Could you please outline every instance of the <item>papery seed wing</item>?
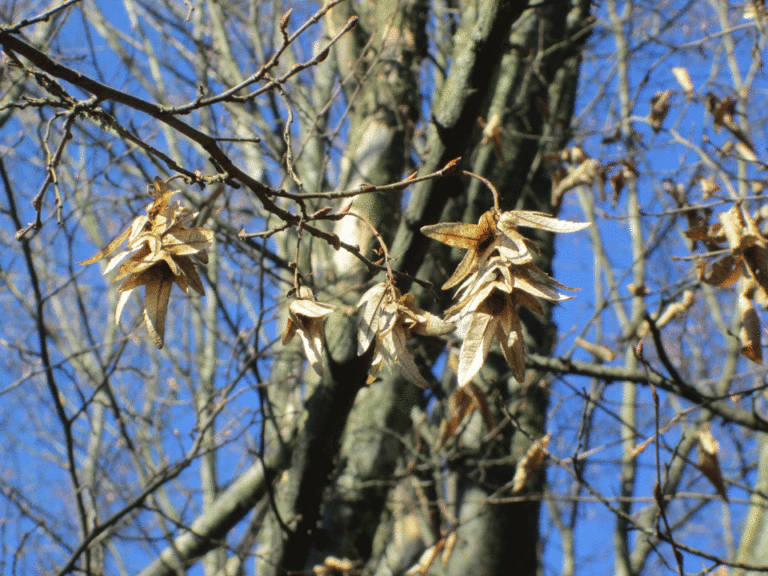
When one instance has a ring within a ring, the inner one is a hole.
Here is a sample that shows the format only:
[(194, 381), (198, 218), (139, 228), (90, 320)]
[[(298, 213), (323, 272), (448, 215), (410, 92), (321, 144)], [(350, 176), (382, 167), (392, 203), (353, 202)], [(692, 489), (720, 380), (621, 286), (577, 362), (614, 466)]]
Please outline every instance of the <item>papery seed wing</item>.
[(455, 286), (464, 280), (467, 276), (473, 272), (477, 265), (478, 259), (478, 255), (476, 251), (470, 249), (465, 255), (450, 278), (443, 284), (442, 289), (447, 290)]
[(149, 283), (145, 286), (145, 305), (144, 316), (146, 325), (149, 333), (155, 345), (160, 350), (164, 344), (164, 336), (167, 311), (171, 289), (174, 283), (172, 276), (163, 274), (157, 281)]
[(519, 383), (523, 383), (525, 376), (525, 353), (522, 328), (516, 313), (512, 312), (504, 319), (497, 324), (496, 329), (496, 335), (508, 366)]
[(213, 241), (213, 231), (201, 228), (193, 229), (179, 229), (166, 233), (163, 237), (163, 247), (173, 254), (186, 255), (190, 255), (205, 250), (210, 247)]
[(479, 309), (495, 289), (508, 294), (512, 292), (512, 287), (502, 282), (496, 281), (492, 281), (480, 287), (474, 293), (469, 293), (460, 301), (446, 311), (446, 317), (450, 318), (457, 315), (463, 315), (474, 312)]
[(146, 259), (151, 255), (149, 250), (145, 245), (134, 252), (129, 258), (129, 259), (121, 264), (117, 275), (113, 281), (115, 282), (122, 279), (131, 274), (139, 273), (155, 264), (156, 262)]
[(386, 283), (380, 283), (368, 290), (361, 298), (357, 307), (363, 307), (362, 312), (362, 316), (358, 332), (358, 355), (362, 355), (370, 346), (378, 331), (378, 326), (380, 310), (385, 293), (388, 286)]
[(292, 302), (289, 307), (295, 314), (312, 318), (321, 318), (329, 314), (335, 310), (335, 307), (324, 303), (305, 299), (297, 299)]
[(136, 274), (129, 275), (118, 288), (118, 292), (122, 293), (154, 281), (157, 279), (157, 275), (156, 271), (149, 269)]
[(514, 289), (523, 291), (540, 298), (552, 301), (564, 301), (572, 298), (575, 296), (567, 296), (558, 292), (550, 286), (541, 282), (538, 282), (532, 279), (521, 276), (515, 276), (514, 281)]
[(318, 319), (308, 321), (305, 325), (305, 329), (299, 329), (298, 333), (301, 338), (306, 357), (309, 363), (318, 375), (323, 376), (323, 370), (322, 357), (323, 343), (322, 324)]
[(377, 340), (376, 345), (374, 352), (374, 357), (366, 380), (366, 384), (369, 385), (375, 381), (381, 371), (383, 365), (384, 359), (381, 349)]
[(189, 281), (187, 276), (180, 267), (181, 274), (175, 275), (174, 280), (175, 284), (185, 293), (188, 293), (189, 285)]
[(478, 245), (484, 237), (488, 235), (488, 231), (483, 227), (477, 224), (461, 223), (440, 223), (432, 225), (423, 226), (420, 231), (430, 238), (451, 246), (467, 249), (476, 249)]
[(135, 218), (132, 223), (130, 230), (130, 235), (128, 240), (131, 247), (134, 243), (144, 231), (145, 226), (148, 224), (149, 220), (146, 215), (142, 215)]
[(421, 321), (412, 328), (412, 331), (416, 334), (427, 336), (440, 336), (452, 332), (457, 327), (453, 323), (444, 320), (428, 312), (420, 310)]
[(406, 336), (403, 330), (396, 329), (391, 332), (391, 337), (386, 338), (385, 342), (391, 341), (394, 346), (393, 357), (393, 361), (398, 372), (405, 378), (411, 382), (423, 388), (429, 388), (429, 384), (422, 376), (411, 355), (406, 346)]
[(471, 382), (464, 388), (473, 398), (474, 404), (480, 411), (484, 424), (488, 430), (493, 430), (496, 426), (496, 422), (489, 403), (487, 394), (478, 385), (473, 382)]
[(155, 199), (154, 201), (147, 210), (150, 218), (151, 219), (165, 210), (172, 197), (175, 193), (163, 180), (156, 176), (153, 184), (155, 192)]
[(502, 214), (499, 220), (499, 227), (502, 231), (506, 231), (510, 227), (527, 227), (539, 229), (552, 232), (567, 233), (579, 231), (589, 227), (591, 223), (574, 222), (562, 220), (542, 212), (519, 210), (512, 210)]
[(742, 315), (742, 326), (740, 332), (740, 338), (742, 343), (741, 354), (757, 364), (762, 364), (762, 355), (761, 332), (760, 320), (751, 301), (744, 294), (740, 294), (738, 302), (739, 309)]
[(203, 283), (193, 262), (189, 257), (177, 257), (173, 259), (178, 265), (186, 279), (190, 287), (192, 288), (201, 295), (205, 295), (205, 289)]
[(517, 265), (525, 264), (532, 261), (533, 257), (523, 237), (513, 230), (511, 232), (500, 235), (500, 238), (497, 244), (497, 248), (500, 256), (506, 260), (508, 264)]
[[(177, 260), (175, 259), (163, 249), (154, 256), (155, 259), (164, 261), (168, 266), (173, 274), (176, 276), (180, 275), (182, 272), (177, 263)], [(180, 256), (179, 259), (184, 258), (184, 256)]]
[(490, 349), (498, 320), (487, 312), (487, 307), (483, 306), (484, 310), (479, 310), (472, 315), (460, 352), (458, 373), (458, 386), (464, 386), (473, 379), (482, 367)]
[(129, 227), (116, 238), (109, 243), (108, 246), (98, 253), (90, 258), (86, 260), (79, 262), (78, 265), (89, 265), (101, 259), (115, 251), (129, 236), (131, 232), (131, 228)]
[(134, 252), (134, 250), (127, 250), (120, 252), (111, 258), (103, 272), (104, 276), (110, 272), (126, 258)]
[(282, 345), (285, 345), (291, 341), (296, 333), (300, 325), (292, 316), (294, 315), (289, 315), (288, 321), (287, 321), (285, 329), (282, 335), (281, 341)]
[(115, 314), (115, 324), (119, 325), (120, 320), (124, 307), (131, 295), (134, 289), (129, 289), (126, 291), (121, 293), (117, 303)]
[(517, 305), (525, 307), (532, 311), (542, 315), (544, 314), (544, 310), (539, 302), (536, 298), (525, 292), (521, 291), (514, 291), (513, 298)]
[(389, 299), (386, 299), (380, 308), (377, 327), (377, 331), (380, 338), (394, 330), (396, 326), (402, 326), (400, 319), (399, 308), (397, 303)]

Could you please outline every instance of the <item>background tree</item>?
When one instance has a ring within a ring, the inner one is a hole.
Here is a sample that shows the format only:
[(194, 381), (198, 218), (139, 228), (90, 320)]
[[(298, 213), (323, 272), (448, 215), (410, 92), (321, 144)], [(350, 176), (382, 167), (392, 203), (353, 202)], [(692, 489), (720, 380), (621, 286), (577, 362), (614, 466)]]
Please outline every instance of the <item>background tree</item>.
[[(764, 572), (765, 401), (759, 324), (764, 295), (762, 76), (765, 14), (757, 4), (628, 2), (443, 0), (301, 2), (210, 0), (193, 2), (68, 0), (44, 9), (17, 1), (1, 8), (3, 48), (0, 175), (3, 184), (1, 277), (4, 441), (2, 571), (103, 574), (494, 574), (574, 573), (599, 567), (622, 574), (729, 571)], [(500, 351), (492, 351), (472, 385), (456, 388), (460, 333), (413, 338), (408, 344), (428, 391), (385, 369), (368, 385), (374, 350), (358, 355), (359, 298), (390, 270), (400, 291), (415, 294), (414, 305), (441, 315), (451, 304), (452, 291), (438, 290), (464, 256), (420, 234), (420, 227), (441, 222), (476, 222), (495, 202), (483, 177), (498, 189), (501, 210), (535, 210), (595, 224), (558, 246), (550, 232), (520, 228), (539, 246), (535, 264), (567, 284), (591, 289), (556, 309), (542, 300), (542, 315), (520, 308), (526, 351), (526, 377), (515, 379)], [(156, 176), (168, 181), (183, 205), (200, 213), (182, 226), (205, 230), (204, 298), (171, 291), (162, 350), (145, 335), (142, 298), (128, 300), (120, 326), (112, 321), (119, 293), (92, 267), (77, 266), (145, 214), (157, 219), (146, 193)], [(303, 325), (294, 300), (308, 289), (327, 305), (312, 322), (325, 328), (322, 362), (308, 363), (300, 336), (281, 344), (285, 324)]]

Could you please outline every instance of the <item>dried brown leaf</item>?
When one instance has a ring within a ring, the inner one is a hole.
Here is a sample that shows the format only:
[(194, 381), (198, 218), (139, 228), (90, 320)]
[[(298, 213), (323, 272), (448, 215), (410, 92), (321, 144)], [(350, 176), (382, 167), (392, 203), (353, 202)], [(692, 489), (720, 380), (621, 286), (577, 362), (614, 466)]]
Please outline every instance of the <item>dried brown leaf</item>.
[(719, 259), (711, 264), (709, 275), (705, 274), (706, 266), (699, 267), (699, 278), (708, 284), (720, 287), (727, 287), (732, 285), (743, 275), (743, 258), (739, 256), (734, 256), (729, 254)]
[(651, 106), (648, 119), (651, 126), (654, 131), (657, 132), (661, 129), (662, 124), (670, 109), (669, 99), (673, 92), (672, 90), (658, 91), (652, 98), (650, 102)]

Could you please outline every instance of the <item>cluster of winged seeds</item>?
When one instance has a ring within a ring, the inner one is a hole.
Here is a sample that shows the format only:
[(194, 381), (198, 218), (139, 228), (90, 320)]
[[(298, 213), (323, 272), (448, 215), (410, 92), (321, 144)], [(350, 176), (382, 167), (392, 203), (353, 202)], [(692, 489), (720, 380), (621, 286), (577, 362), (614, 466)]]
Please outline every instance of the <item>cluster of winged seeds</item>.
[(456, 323), (464, 338), (459, 356), (458, 379), (460, 387), (468, 384), (480, 370), (489, 352), (494, 336), (498, 341), (507, 363), (516, 379), (522, 383), (525, 373), (525, 356), (522, 329), (518, 313), (518, 306), (524, 306), (537, 313), (544, 312), (537, 298), (559, 302), (571, 298), (560, 293), (558, 289), (574, 290), (557, 282), (534, 264), (532, 254), (537, 252), (536, 245), (516, 231), (518, 227), (528, 227), (553, 232), (574, 232), (586, 228), (590, 224), (564, 221), (540, 212), (514, 210), (506, 212), (491, 210), (482, 215), (478, 224), (444, 223), (423, 227), (422, 232), (429, 237), (452, 246), (467, 249), (467, 253), (443, 289), (459, 286), (456, 296), (457, 303), (446, 312), (447, 320)]
[(282, 336), (282, 345), (286, 344), (292, 340), (295, 334), (299, 333), (305, 353), (310, 364), (319, 375), (323, 375), (322, 352), (324, 339), (322, 319), (334, 310), (333, 306), (316, 301), (311, 290), (305, 286), (300, 286), (296, 292), (297, 297), (289, 306), (289, 318), (284, 332)]
[(695, 226), (686, 232), (687, 237), (697, 242), (702, 242), (712, 252), (720, 253), (727, 247), (727, 254), (707, 265), (703, 260), (698, 263), (699, 279), (709, 284), (720, 287), (728, 287), (740, 280), (738, 306), (742, 318), (742, 325), (739, 336), (742, 343), (741, 353), (755, 363), (762, 363), (761, 327), (759, 318), (752, 302), (756, 302), (761, 306), (768, 305), (768, 240), (761, 231), (759, 226), (766, 219), (759, 212), (754, 218), (748, 210), (739, 204), (735, 204), (726, 212), (718, 215), (718, 222), (710, 226), (704, 223)]
[(405, 378), (423, 388), (428, 388), (429, 384), (421, 374), (406, 346), (406, 341), (412, 333), (427, 336), (440, 336), (455, 330), (455, 325), (415, 306), (415, 296), (410, 292), (403, 296), (391, 281), (375, 285), (362, 296), (358, 306), (364, 308), (358, 334), (358, 354), (363, 355), (375, 340), (374, 356), (368, 382), (372, 382), (381, 370), (385, 360)]
[(156, 347), (162, 349), (164, 342), (165, 323), (171, 288), (175, 283), (186, 293), (190, 287), (203, 296), (206, 292), (194, 264), (195, 260), (206, 265), (208, 261), (207, 250), (213, 242), (213, 231), (203, 228), (189, 228), (188, 223), (197, 216), (177, 202), (173, 205), (169, 202), (176, 192), (157, 177), (154, 182), (154, 199), (146, 208), (147, 214), (136, 217), (131, 225), (102, 251), (79, 264), (84, 265), (93, 263), (112, 254), (120, 245), (127, 241), (126, 249), (111, 258), (103, 273), (107, 273), (119, 266), (118, 273), (114, 281), (124, 280), (117, 290), (121, 293), (116, 309), (115, 320), (118, 324), (122, 310), (134, 289), (145, 286), (144, 319), (149, 333)]

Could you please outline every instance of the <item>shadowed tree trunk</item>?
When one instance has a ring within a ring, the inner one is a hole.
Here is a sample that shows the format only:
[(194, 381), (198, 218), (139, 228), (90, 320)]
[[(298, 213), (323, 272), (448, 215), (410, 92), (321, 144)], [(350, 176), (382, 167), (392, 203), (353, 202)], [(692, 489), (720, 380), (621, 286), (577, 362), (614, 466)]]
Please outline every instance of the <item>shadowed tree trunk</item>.
[[(308, 466), (312, 495), (293, 511), (306, 521), (287, 539), (280, 564), (285, 570), (309, 570), (330, 556), (358, 561), (370, 574), (396, 574), (410, 567), (427, 546), (435, 544), (447, 531), (457, 531), (457, 541), (446, 568), (448, 574), (536, 574), (539, 500), (515, 504), (496, 505), (486, 501), (512, 479), (517, 462), (544, 432), (547, 401), (540, 374), (530, 373), (522, 385), (510, 376), (502, 359), (492, 357), (482, 375), (488, 394), (496, 393), (513, 420), (491, 441), (484, 438), (488, 431), (474, 425), (462, 436), (460, 454), (449, 463), (449, 473), (441, 479), (436, 469), (406, 474), (413, 453), (408, 453), (405, 438), (418, 441), (418, 419), (428, 405), (420, 390), (401, 378), (389, 376), (357, 392), (365, 366), (354, 354), (355, 325), (334, 317), (326, 326), (332, 374), (345, 374), (340, 380), (321, 384), (338, 388), (339, 415), (347, 415), (348, 403), (354, 400), (336, 453), (336, 442), (344, 421), (328, 417), (326, 427), (315, 430), (316, 451), (325, 467)], [(544, 157), (567, 143), (588, 5), (554, 1), (526, 11), (517, 3), (480, 2), (462, 7), (450, 48), (448, 76), (436, 85), (426, 139), (427, 154), (420, 173), (436, 170), (454, 158), (463, 157), (462, 166), (498, 184), (504, 207), (553, 211)], [(415, 96), (426, 2), (386, 3), (361, 12), (363, 35), (337, 53), (337, 62), (356, 61), (361, 46), (372, 46), (364, 57), (366, 77), (354, 97), (344, 188), (360, 180), (379, 184), (401, 178), (419, 103)], [(441, 285), (451, 267), (426, 256), (429, 240), (417, 231), (423, 224), (454, 220), (474, 221), (493, 204), (489, 191), (475, 181), (454, 177), (415, 185), (390, 249), (399, 269)], [(382, 194), (357, 205), (388, 238), (398, 210), (394, 197)], [(550, 320), (526, 316), (529, 349), (545, 355), (551, 350), (555, 330)], [(440, 481), (453, 485), (452, 522), (433, 507)], [(482, 138), (482, 124), (499, 115), (500, 147)], [(542, 249), (540, 266), (548, 270), (553, 251), (550, 234), (536, 239)], [(336, 274), (352, 286), (366, 280), (364, 272), (350, 279), (348, 263), (337, 264)], [(434, 395), (444, 399), (456, 383), (448, 379)], [(528, 487), (533, 495), (542, 492), (542, 476)], [(485, 458), (496, 461), (479, 473), (476, 462)], [(331, 459), (335, 463), (331, 484), (324, 490)], [(434, 299), (422, 293), (420, 306), (434, 306)], [(418, 497), (434, 502), (425, 510), (419, 508)], [(322, 410), (337, 410), (324, 398)], [(435, 461), (429, 447), (421, 455)], [(349, 237), (366, 235), (357, 227)], [(312, 529), (319, 516), (319, 530)]]

